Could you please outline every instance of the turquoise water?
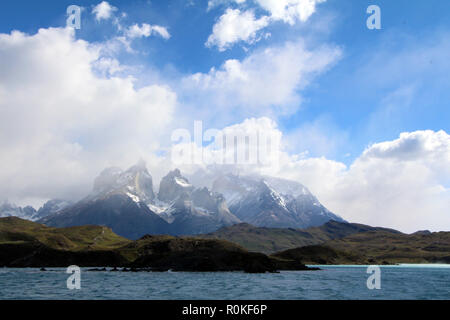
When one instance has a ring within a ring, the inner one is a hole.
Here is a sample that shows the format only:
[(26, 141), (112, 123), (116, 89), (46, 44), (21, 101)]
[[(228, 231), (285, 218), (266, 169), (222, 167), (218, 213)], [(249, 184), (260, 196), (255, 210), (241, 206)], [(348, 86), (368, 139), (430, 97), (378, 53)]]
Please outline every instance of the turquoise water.
[(450, 266), (404, 265), (406, 266), (381, 266), (381, 290), (369, 290), (365, 284), (370, 275), (366, 273), (367, 266), (321, 266), (322, 271), (307, 271), (285, 272), (274, 274), (248, 274), (236, 272), (230, 273), (199, 273), (177, 272), (152, 273), (146, 272), (128, 273), (116, 272), (91, 272), (81, 269), (81, 290), (68, 290), (65, 282), (69, 276), (65, 269), (51, 268), (44, 273), (36, 269), (0, 269), (0, 299), (148, 299), (152, 300), (163, 299), (320, 299), (450, 299)]

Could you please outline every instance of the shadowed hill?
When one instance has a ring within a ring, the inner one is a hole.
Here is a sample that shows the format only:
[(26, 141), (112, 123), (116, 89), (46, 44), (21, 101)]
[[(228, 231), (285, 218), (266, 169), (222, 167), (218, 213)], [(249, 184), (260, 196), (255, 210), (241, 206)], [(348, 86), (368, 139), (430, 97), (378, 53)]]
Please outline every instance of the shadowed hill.
[(1, 218), (0, 223), (0, 266), (17, 267), (66, 267), (73, 264), (81, 267), (92, 266), (115, 266), (130, 267), (134, 270), (141, 269), (152, 271), (162, 271), (171, 269), (175, 271), (235, 271), (258, 272), (273, 272), (280, 269), (299, 270), (310, 270), (306, 266), (293, 260), (270, 257), (264, 254), (249, 252), (238, 245), (224, 240), (188, 238), (180, 238), (169, 236), (155, 236), (147, 235), (136, 241), (127, 240), (113, 233), (109, 228), (97, 226), (88, 226), (65, 228), (53, 228), (17, 218)]
[(341, 239), (337, 239), (324, 243), (328, 246), (337, 250), (344, 250), (350, 252), (358, 252), (364, 255), (369, 263), (450, 263), (450, 232), (417, 233), (413, 234), (397, 234), (380, 231), (370, 231), (368, 232), (355, 234)]
[(350, 223), (346, 223), (330, 221), (321, 226), (304, 229), (280, 228), (273, 228), (255, 227), (248, 224), (240, 224), (229, 227), (224, 227), (213, 233), (198, 236), (199, 238), (218, 239), (227, 240), (238, 244), (250, 251), (271, 253), (294, 248), (323, 243), (330, 240), (339, 238), (358, 233), (377, 230), (395, 234), (400, 234), (400, 232), (391, 229), (372, 227), (366, 225)]
[(450, 263), (450, 232), (421, 233), (409, 234), (394, 233), (382, 230), (372, 230), (364, 232), (353, 234), (340, 239), (331, 240), (319, 245), (306, 246), (287, 250), (273, 254), (273, 257), (295, 260), (300, 263), (311, 264), (385, 264), (408, 263)]
[[(139, 240), (120, 249), (119, 251), (130, 259), (134, 260), (132, 266), (136, 268), (142, 268), (151, 267), (159, 270), (190, 271), (236, 271), (243, 270), (249, 272), (262, 272), (266, 271), (273, 272), (277, 270), (276, 260), (260, 253), (251, 253), (239, 246), (230, 242), (221, 240), (210, 240), (191, 238), (178, 238), (167, 236), (145, 236)], [(301, 269), (307, 268), (301, 265)]]

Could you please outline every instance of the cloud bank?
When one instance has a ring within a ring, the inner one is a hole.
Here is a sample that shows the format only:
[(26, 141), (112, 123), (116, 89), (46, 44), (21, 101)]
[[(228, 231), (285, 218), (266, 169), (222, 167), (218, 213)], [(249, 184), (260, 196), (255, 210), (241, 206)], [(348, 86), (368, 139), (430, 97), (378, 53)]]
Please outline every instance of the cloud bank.
[[(301, 154), (291, 154), (286, 151), (285, 138), (273, 120), (264, 117), (250, 119), (223, 129), (222, 134), (241, 136), (257, 132), (262, 132), (280, 141), (276, 159), (272, 159), (272, 165), (235, 165), (233, 170), (242, 174), (256, 173), (286, 178), (303, 183), (314, 193), (325, 206), (349, 221), (394, 228), (406, 232), (416, 232), (417, 228), (433, 230), (450, 230), (450, 135), (443, 131), (419, 131), (402, 133), (397, 140), (386, 141), (371, 145), (348, 166), (340, 162), (324, 158), (311, 158)], [(204, 156), (213, 158), (224, 153), (214, 148), (208, 147), (203, 150)], [(195, 169), (187, 166), (185, 170), (193, 172)], [(239, 143), (236, 151), (244, 145)]]
[[(101, 58), (101, 48), (80, 40), (76, 40), (72, 29), (40, 29), (37, 34), (29, 35), (19, 32), (0, 34), (0, 125), (0, 143), (2, 163), (0, 170), (0, 195), (13, 200), (17, 197), (40, 198), (46, 199), (55, 197), (72, 198), (82, 197), (89, 188), (92, 178), (108, 164), (129, 164), (157, 149), (162, 131), (171, 120), (176, 102), (176, 94), (167, 86), (153, 85), (136, 89), (132, 77), (119, 77), (101, 78), (94, 70)], [(105, 62), (103, 68), (120, 67), (116, 64)]]

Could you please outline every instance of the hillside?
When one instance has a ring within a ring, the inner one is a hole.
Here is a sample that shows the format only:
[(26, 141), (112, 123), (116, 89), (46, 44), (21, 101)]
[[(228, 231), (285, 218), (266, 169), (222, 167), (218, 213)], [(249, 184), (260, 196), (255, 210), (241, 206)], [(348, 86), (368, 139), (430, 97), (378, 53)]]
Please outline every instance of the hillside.
[(88, 226), (65, 228), (51, 228), (32, 222), (13, 217), (0, 219), (0, 266), (15, 267), (66, 267), (73, 264), (83, 267), (97, 267), (102, 266), (129, 267), (133, 270), (143, 269), (154, 271), (166, 271), (170, 269), (174, 271), (234, 271), (257, 272), (274, 272), (281, 269), (298, 270), (309, 270), (306, 266), (291, 259), (282, 259), (268, 256), (264, 254), (250, 252), (236, 244), (227, 241), (213, 239), (179, 238), (171, 236), (155, 236), (147, 235), (136, 241), (127, 240), (115, 234), (109, 228), (97, 226)]
[(370, 231), (358, 233), (339, 239), (331, 240), (319, 245), (306, 246), (287, 250), (273, 254), (272, 257), (294, 260), (300, 263), (309, 264), (383, 264), (410, 263), (450, 263), (450, 232), (422, 233), (417, 233), (409, 235), (398, 233), (394, 233), (381, 230)]
[(255, 227), (246, 223), (222, 228), (215, 232), (199, 236), (200, 238), (217, 239), (227, 240), (240, 245), (250, 251), (261, 252), (268, 254), (284, 250), (323, 243), (333, 239), (343, 238), (343, 237), (357, 233), (369, 231), (378, 230), (396, 234), (400, 232), (389, 229), (372, 227), (360, 224), (346, 223), (330, 221), (321, 226), (304, 229), (280, 228), (273, 228)]
[(124, 255), (133, 260), (132, 267), (139, 268), (151, 267), (160, 270), (187, 271), (235, 271), (244, 270), (248, 272), (253, 272), (268, 271), (273, 272), (278, 269), (275, 260), (261, 253), (251, 253), (237, 245), (224, 240), (210, 240), (190, 238), (179, 238), (168, 236), (146, 236), (118, 250)]
[(276, 257), (276, 258), (292, 260), (311, 265), (324, 265), (329, 264), (329, 265), (352, 264), (367, 264), (367, 260), (365, 257), (353, 252), (342, 251), (322, 245), (313, 245), (311, 246), (307, 246), (286, 250), (272, 255), (272, 257)]
[(48, 227), (44, 225), (14, 217), (0, 218), (0, 244), (36, 243), (40, 243), (53, 249), (77, 251), (86, 250), (104, 250), (113, 249), (125, 245), (131, 241), (115, 234), (110, 228), (99, 226), (86, 226), (62, 228), (56, 228)]
[(324, 244), (337, 250), (343, 250), (351, 252), (358, 252), (363, 253), (369, 263), (450, 263), (450, 232), (418, 233), (408, 235), (406, 234), (396, 234), (380, 231), (370, 231), (368, 232), (356, 234), (340, 239), (332, 240)]

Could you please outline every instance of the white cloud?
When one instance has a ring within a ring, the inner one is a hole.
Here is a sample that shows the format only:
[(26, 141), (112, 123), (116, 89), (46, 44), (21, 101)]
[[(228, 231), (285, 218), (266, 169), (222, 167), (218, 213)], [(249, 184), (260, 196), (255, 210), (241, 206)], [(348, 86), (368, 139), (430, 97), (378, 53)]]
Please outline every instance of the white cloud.
[(327, 0), (255, 0), (261, 7), (270, 13), (272, 19), (277, 20), (281, 20), (292, 25), (297, 21), (306, 22), (312, 14), (316, 11), (316, 5), (324, 2)]
[(269, 17), (264, 16), (259, 19), (256, 19), (253, 11), (246, 11), (242, 12), (238, 9), (228, 9), (220, 18), (213, 28), (213, 32), (209, 37), (206, 43), (207, 47), (217, 46), (221, 52), (230, 47), (230, 45), (240, 41), (251, 43), (257, 42), (259, 40), (257, 36), (258, 31), (265, 27), (269, 24)]
[[(244, 11), (237, 9), (228, 8), (226, 11), (213, 26), (213, 31), (206, 43), (207, 47), (217, 46), (221, 52), (229, 48), (234, 44), (241, 41), (251, 44), (259, 41), (258, 32), (266, 27), (270, 24), (277, 21), (282, 21), (291, 25), (295, 24), (298, 21), (304, 22), (308, 20), (312, 14), (316, 11), (316, 5), (327, 0), (254, 0), (255, 3), (270, 15), (263, 15), (259, 18), (256, 18), (252, 9)], [(248, 2), (233, 0), (213, 0), (208, 2), (208, 10), (220, 4), (232, 3), (243, 4)]]
[(164, 129), (171, 120), (176, 101), (176, 94), (166, 86), (153, 85), (136, 89), (132, 77), (116, 77), (105, 78), (98, 76), (97, 68), (102, 68), (110, 73), (121, 68), (120, 64), (113, 60), (102, 60), (99, 46), (92, 46), (87, 42), (75, 39), (74, 31), (70, 29), (40, 29), (37, 34), (29, 35), (18, 32), (0, 35), (0, 156), (2, 163), (0, 170), (0, 195), (12, 200), (23, 197), (44, 199), (56, 197), (77, 199), (90, 190), (92, 179), (107, 165), (129, 165), (141, 157), (145, 158), (158, 148), (160, 135), (164, 134)]
[(93, 65), (93, 69), (96, 70), (102, 75), (106, 77), (111, 76), (120, 72), (124, 70), (125, 68), (121, 65), (120, 64), (118, 60), (113, 58), (101, 57), (103, 58), (98, 59)]
[(93, 8), (92, 12), (95, 16), (97, 21), (110, 19), (115, 11), (117, 11), (117, 8), (111, 5), (106, 1), (103, 1), (97, 5)]
[(161, 26), (155, 25), (150, 25), (145, 23), (141, 25), (135, 24), (129, 27), (126, 34), (130, 39), (145, 37), (149, 37), (153, 34), (156, 34), (160, 36), (165, 39), (169, 39), (171, 37), (169, 33), (166, 28)]
[(171, 36), (165, 27), (160, 26), (156, 25), (153, 25), (152, 27), (152, 31), (157, 34), (158, 34), (165, 39), (169, 39)]
[(202, 95), (202, 101), (215, 106), (218, 111), (220, 106), (225, 108), (229, 111), (233, 108), (241, 108), (242, 112), (251, 114), (254, 116), (262, 113), (273, 107), (279, 112), (288, 112), (297, 109), (302, 101), (299, 91), (309, 84), (315, 76), (327, 70), (341, 55), (341, 50), (336, 47), (323, 46), (315, 49), (307, 49), (302, 41), (288, 42), (284, 45), (254, 52), (241, 61), (235, 60), (228, 60), (218, 69), (213, 68), (207, 73), (198, 73), (184, 79), (185, 88), (191, 92)]
[(402, 134), (397, 140), (383, 142), (369, 147), (348, 167), (341, 163), (323, 158), (296, 159), (286, 156), (284, 164), (279, 165), (283, 169), (274, 174), (298, 180), (305, 184), (331, 209), (350, 221), (395, 228), (407, 232), (413, 232), (419, 229), (442, 230), (450, 230), (450, 222), (448, 208), (450, 208), (450, 135), (442, 131), (418, 131)]
[[(276, 140), (280, 140), (278, 152), (272, 153), (279, 157), (270, 165), (248, 165), (240, 163), (231, 167), (233, 171), (243, 174), (258, 173), (291, 179), (305, 184), (319, 199), (328, 208), (351, 222), (357, 222), (377, 226), (391, 227), (404, 232), (414, 232), (420, 229), (428, 229), (433, 231), (450, 230), (450, 145), (450, 135), (443, 131), (419, 131), (402, 133), (398, 139), (378, 143), (368, 147), (350, 166), (324, 157), (318, 158), (308, 157), (303, 154), (295, 155), (289, 154), (283, 144), (285, 138), (275, 122), (267, 118), (252, 118), (225, 128), (219, 131), (240, 137), (250, 136), (256, 132), (263, 132)], [(209, 159), (219, 159), (225, 154), (222, 150), (209, 146), (203, 149), (203, 155)], [(241, 139), (236, 148), (231, 147), (231, 151), (244, 149), (252, 146)], [(194, 172), (198, 166), (184, 166), (183, 171)], [(231, 170), (229, 166), (219, 170)]]

